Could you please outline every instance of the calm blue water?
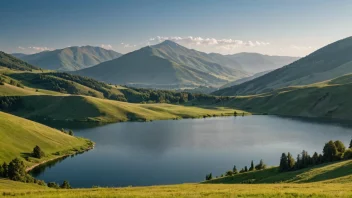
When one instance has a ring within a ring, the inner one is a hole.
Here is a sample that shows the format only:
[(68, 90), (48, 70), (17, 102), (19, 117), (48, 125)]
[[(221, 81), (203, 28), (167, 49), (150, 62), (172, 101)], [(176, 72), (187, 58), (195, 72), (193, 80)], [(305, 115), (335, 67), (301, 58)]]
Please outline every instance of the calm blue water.
[(249, 116), (247, 117), (226, 117), (202, 119), (192, 119), (161, 121), (157, 121), (145, 123), (137, 122), (131, 122), (112, 124), (94, 128), (78, 129), (74, 130), (76, 136), (83, 136), (96, 142), (96, 148), (83, 154), (67, 158), (49, 166), (37, 168), (32, 174), (37, 178), (49, 182), (54, 181), (60, 183), (64, 180), (68, 180), (73, 187), (112, 186), (133, 186), (167, 184), (197, 182), (202, 181), (207, 173), (211, 172), (215, 175), (219, 175), (231, 169), (235, 164), (239, 170), (246, 165), (249, 166), (252, 159), (257, 164), (261, 158), (268, 165), (278, 165), (280, 157), (282, 152), (290, 152), (296, 155), (304, 149), (311, 153), (315, 151), (321, 152), (325, 142), (331, 139), (336, 140), (341, 140), (347, 145), (352, 137), (352, 129), (345, 126), (271, 116)]

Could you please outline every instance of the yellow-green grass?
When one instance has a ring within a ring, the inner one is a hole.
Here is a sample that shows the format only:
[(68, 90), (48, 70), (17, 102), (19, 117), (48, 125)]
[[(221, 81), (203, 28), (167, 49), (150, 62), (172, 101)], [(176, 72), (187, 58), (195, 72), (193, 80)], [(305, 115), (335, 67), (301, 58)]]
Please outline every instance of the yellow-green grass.
[(58, 92), (42, 89), (36, 89), (24, 86), (23, 88), (21, 87), (19, 87), (5, 83), (4, 85), (0, 85), (0, 96), (17, 96), (36, 95), (66, 95)]
[[(352, 88), (352, 73), (335, 79), (305, 86), (295, 86), (279, 89), (272, 92), (258, 95), (232, 97), (228, 100), (212, 106), (217, 105), (238, 108), (256, 114), (269, 114), (289, 116), (310, 117), (341, 119), (342, 120), (351, 120), (352, 102), (352, 92), (350, 91)], [(199, 102), (195, 102), (191, 101), (197, 105), (203, 105), (207, 103), (211, 104), (211, 101)]]
[[(231, 108), (220, 108), (222, 107), (205, 108), (158, 103), (160, 104), (139, 104), (116, 101), (86, 96), (43, 96), (25, 96), (21, 97), (23, 106), (19, 110), (10, 113), (31, 119), (44, 119), (66, 121), (85, 121), (106, 122), (104, 123), (113, 122), (136, 121), (144, 121), (170, 119), (191, 118), (195, 118), (217, 116), (226, 116), (233, 115), (235, 110)], [(242, 114), (242, 111), (236, 110), (237, 112)], [(244, 112), (246, 116), (249, 113)]]
[(228, 176), (214, 179), (209, 181), (205, 181), (204, 183), (230, 184), (250, 182), (255, 183), (305, 183), (312, 182), (335, 183), (352, 183), (352, 160), (348, 160), (335, 163), (329, 163), (311, 167), (295, 171), (283, 172), (279, 172), (278, 167), (274, 167), (263, 170), (257, 171), (253, 171), (244, 173), (240, 173), (233, 176)]
[(288, 197), (352, 197), (352, 184), (328, 184), (320, 183), (298, 184), (187, 184), (160, 186), (136, 187), (114, 188), (97, 188), (83, 189), (61, 190), (56, 190), (38, 186), (38, 189), (32, 189), (36, 187), (30, 184), (20, 184), (16, 182), (0, 180), (0, 197), (25, 197), (34, 198), (75, 197), (83, 198), (87, 197), (102, 198), (122, 197), (126, 198), (135, 197), (146, 197), (150, 198), (159, 197), (214, 197)]
[[(8, 162), (17, 157), (24, 161), (27, 166), (29, 167), (47, 160), (59, 157), (60, 156), (85, 150), (90, 146), (88, 140), (81, 138), (71, 136), (63, 133), (57, 130), (38, 123), (5, 113), (0, 112), (0, 163)], [(39, 159), (31, 157), (31, 153), (37, 144), (45, 153), (47, 155), (43, 158)]]

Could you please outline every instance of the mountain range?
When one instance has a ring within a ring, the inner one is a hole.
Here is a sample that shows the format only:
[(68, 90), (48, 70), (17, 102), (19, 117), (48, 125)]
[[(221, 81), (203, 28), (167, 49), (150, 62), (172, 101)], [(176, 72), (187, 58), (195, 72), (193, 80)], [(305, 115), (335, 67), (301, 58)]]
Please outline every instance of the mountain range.
[(239, 63), (236, 59), (231, 56), (226, 56), (218, 54), (209, 54), (192, 49), (189, 49), (169, 40), (167, 40), (159, 44), (152, 46), (148, 46), (129, 53), (119, 58), (99, 64), (93, 67), (74, 72), (76, 74), (91, 77), (108, 83), (133, 85), (141, 87), (168, 88), (190, 87), (201, 86), (212, 86), (219, 87), (225, 84), (242, 78), (251, 76), (251, 73), (246, 71), (247, 65)]
[(348, 37), (328, 45), (297, 61), (250, 81), (214, 92), (215, 95), (248, 95), (259, 94), (273, 91), (273, 90), (285, 87), (310, 84), (333, 79), (352, 72), (352, 58), (351, 54), (352, 48), (352, 37)]
[(58, 49), (53, 51), (44, 51), (39, 53), (27, 55), (26, 54), (16, 53), (12, 54), (12, 55), (25, 61), (33, 65), (38, 66), (44, 69), (63, 71), (74, 71), (90, 67), (106, 61), (114, 59), (119, 57), (123, 54), (110, 50), (107, 50), (103, 48), (90, 46), (85, 46), (79, 47), (75, 46), (62, 49)]

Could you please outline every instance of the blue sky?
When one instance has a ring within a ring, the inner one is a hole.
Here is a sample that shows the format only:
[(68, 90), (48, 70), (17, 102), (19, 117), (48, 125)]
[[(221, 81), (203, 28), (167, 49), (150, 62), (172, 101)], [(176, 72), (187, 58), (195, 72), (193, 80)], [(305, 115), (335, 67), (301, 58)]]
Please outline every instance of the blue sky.
[(35, 53), (44, 50), (49, 50), (71, 46), (94, 45), (125, 53), (138, 49), (147, 45), (155, 44), (166, 39), (170, 39), (188, 47), (207, 52), (215, 52), (225, 54), (230, 54), (244, 51), (275, 55), (303, 56), (331, 42), (350, 36), (352, 32), (352, 0), (327, 1), (323, 0), (296, 1), (274, 0), (246, 0), (242, 1), (230, 0), (181, 0), (177, 1), (165, 0), (99, 0), (62, 0), (58, 1), (50, 0), (2, 0), (0, 8), (0, 50), (7, 52)]

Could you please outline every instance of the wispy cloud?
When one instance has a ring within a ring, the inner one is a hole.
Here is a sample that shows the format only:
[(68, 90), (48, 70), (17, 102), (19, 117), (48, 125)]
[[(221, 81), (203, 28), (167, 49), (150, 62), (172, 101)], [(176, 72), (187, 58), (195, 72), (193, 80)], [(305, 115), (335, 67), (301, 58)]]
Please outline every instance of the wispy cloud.
[(101, 44), (101, 47), (107, 50), (113, 50), (113, 48), (111, 44)]
[(21, 46), (18, 46), (18, 49), (23, 50), (27, 49), (26, 48)]
[(34, 50), (39, 52), (44, 51), (51, 51), (55, 49), (47, 47), (43, 47), (31, 46), (33, 47), (28, 47), (28, 49)]
[(302, 46), (292, 45), (289, 47), (296, 50), (305, 51), (310, 51), (318, 49), (316, 47), (308, 46)]
[(138, 46), (136, 45), (124, 43), (121, 43), (121, 45), (125, 48), (132, 48)]
[(202, 46), (212, 46), (216, 48), (231, 49), (239, 47), (250, 47), (263, 46), (270, 45), (270, 43), (269, 42), (261, 41), (248, 41), (232, 39), (221, 39), (211, 38), (195, 37), (191, 36), (185, 37), (168, 37), (156, 36), (158, 37), (151, 38), (149, 39), (148, 44), (155, 44), (166, 40), (170, 40), (178, 43), (181, 44), (191, 46), (189, 45)]

